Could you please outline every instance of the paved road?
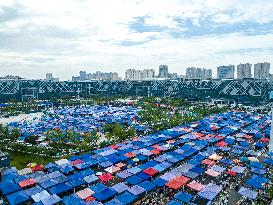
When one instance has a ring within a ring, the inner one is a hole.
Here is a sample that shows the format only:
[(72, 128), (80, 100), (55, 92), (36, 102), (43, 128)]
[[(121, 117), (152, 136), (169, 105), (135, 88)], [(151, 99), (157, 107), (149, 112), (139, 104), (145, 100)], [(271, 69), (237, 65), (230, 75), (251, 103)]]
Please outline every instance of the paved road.
[(4, 124), (4, 125), (9, 123), (12, 122), (18, 122), (24, 120), (32, 121), (34, 119), (32, 118), (38, 117), (38, 118), (42, 116), (43, 113), (41, 112), (36, 112), (38, 113), (22, 114), (21, 114), (17, 116), (12, 116), (8, 118), (3, 118), (5, 117), (0, 118), (0, 124)]

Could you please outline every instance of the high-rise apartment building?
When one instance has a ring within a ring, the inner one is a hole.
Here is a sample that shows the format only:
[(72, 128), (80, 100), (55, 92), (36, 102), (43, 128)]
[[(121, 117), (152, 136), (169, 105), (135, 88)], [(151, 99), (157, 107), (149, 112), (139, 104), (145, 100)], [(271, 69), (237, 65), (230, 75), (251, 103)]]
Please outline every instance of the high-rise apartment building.
[(153, 69), (144, 69), (143, 72), (143, 79), (151, 79), (155, 77), (155, 70)]
[(21, 80), (25, 79), (19, 76), (7, 75), (3, 77), (0, 77), (0, 81), (14, 81), (12, 80), (19, 81), (17, 80)]
[(178, 79), (179, 77), (177, 73), (169, 73), (168, 76), (169, 79), (174, 80)]
[(265, 62), (263, 63), (258, 63), (254, 65), (254, 78), (259, 79), (266, 79), (270, 77), (269, 71), (270, 69), (270, 63)]
[(195, 79), (196, 77), (196, 68), (194, 67), (190, 67), (186, 69), (186, 79)]
[(196, 68), (196, 74), (195, 72), (196, 76), (195, 75), (196, 78), (194, 79), (203, 79), (203, 72), (201, 68)]
[(125, 73), (125, 79), (128, 80), (146, 80), (151, 79), (155, 77), (155, 73), (154, 69), (144, 69), (143, 71), (141, 70), (131, 69), (127, 69)]
[(53, 77), (53, 74), (51, 73), (46, 73), (46, 80), (48, 81), (52, 81)]
[(85, 71), (81, 71), (80, 74), (80, 76), (72, 77), (72, 81), (77, 81), (94, 80), (108, 80), (112, 81), (121, 80), (121, 79), (118, 75), (118, 73), (114, 72), (108, 72), (110, 73), (105, 72), (97, 71), (94, 73), (88, 73), (88, 75)]
[(159, 73), (158, 77), (161, 78), (168, 78), (168, 66), (166, 65), (160, 65), (159, 68)]
[(235, 66), (233, 65), (230, 65), (226, 66), (221, 66), (217, 67), (217, 78), (220, 79), (234, 79)]
[(212, 70), (210, 69), (204, 69), (206, 68), (200, 69), (202, 68), (189, 67), (188, 69), (187, 67), (186, 74), (186, 79), (205, 79), (203, 80), (211, 79), (212, 77)]
[(87, 79), (87, 75), (86, 71), (80, 71), (80, 76), (79, 76), (81, 81), (83, 81)]
[(207, 69), (203, 68), (203, 79), (208, 80), (208, 79), (212, 79), (212, 70), (211, 69)]
[(252, 78), (252, 75), (251, 70), (252, 64), (247, 63), (243, 64), (239, 63), (241, 64), (237, 65), (237, 78), (240, 79), (248, 78)]
[(57, 82), (59, 81), (59, 78), (53, 78), (53, 74), (51, 73), (46, 73), (46, 80), (45, 78), (46, 81)]
[(128, 80), (141, 80), (142, 78), (142, 72), (141, 70), (131, 69), (127, 69), (125, 73), (125, 79)]

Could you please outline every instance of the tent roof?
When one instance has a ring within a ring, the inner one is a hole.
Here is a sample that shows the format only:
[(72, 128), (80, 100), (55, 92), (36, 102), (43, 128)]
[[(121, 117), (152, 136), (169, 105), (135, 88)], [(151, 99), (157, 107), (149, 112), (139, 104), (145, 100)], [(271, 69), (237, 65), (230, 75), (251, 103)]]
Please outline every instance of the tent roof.
[(216, 171), (212, 169), (209, 169), (205, 171), (206, 174), (210, 176), (215, 177), (219, 176), (221, 173)]
[(239, 191), (238, 192), (238, 193), (251, 199), (256, 199), (258, 194), (257, 192), (251, 190), (244, 187), (241, 187)]
[(111, 198), (117, 194), (117, 193), (114, 189), (108, 188), (106, 186), (106, 188), (99, 192), (94, 193), (93, 196), (94, 197), (99, 201), (103, 201)]
[(83, 178), (84, 180), (85, 181), (88, 183), (92, 183), (98, 180), (99, 178), (93, 174), (91, 175), (86, 176)]
[(178, 176), (176, 177), (167, 183), (166, 186), (175, 190), (179, 189), (180, 187), (187, 183), (190, 179), (186, 177), (182, 176)]
[(38, 202), (44, 198), (48, 197), (49, 196), (51, 195), (45, 190), (43, 190), (43, 191), (33, 195), (30, 197), (36, 202)]
[(137, 198), (137, 196), (127, 191), (124, 192), (118, 196), (116, 198), (121, 202), (125, 204), (130, 204), (136, 200)]
[(90, 188), (86, 188), (77, 192), (76, 193), (77, 196), (82, 199), (86, 199), (86, 198), (91, 196), (91, 195), (95, 193), (95, 192), (90, 189)]
[(1, 182), (0, 185), (0, 189), (3, 194), (6, 195), (20, 190), (20, 187), (16, 184), (12, 182)]
[(129, 187), (123, 182), (119, 182), (121, 183), (115, 184), (116, 185), (112, 186), (112, 190), (113, 189), (119, 193), (121, 193), (129, 189)]
[(53, 195), (52, 195), (42, 199), (41, 202), (42, 200), (43, 205), (52, 205), (56, 204), (61, 201), (61, 198), (55, 194)]
[(187, 186), (197, 191), (200, 191), (206, 186), (202, 184), (201, 183), (194, 180), (195, 181), (191, 181), (188, 185), (187, 183)]
[(189, 203), (193, 197), (192, 195), (184, 192), (179, 191), (181, 192), (177, 192), (179, 193), (175, 194), (174, 199), (177, 199), (179, 201)]
[(22, 181), (19, 182), (19, 186), (23, 188), (35, 185), (36, 183), (37, 182), (33, 179), (31, 178), (27, 178), (29, 179), (26, 179)]
[(140, 186), (136, 185), (134, 186), (133, 186), (129, 189), (128, 190), (129, 192), (135, 195), (139, 195), (145, 192), (145, 189)]
[(23, 191), (18, 191), (20, 192), (16, 192), (9, 195), (7, 197), (8, 202), (12, 205), (22, 204), (23, 203), (29, 200), (30, 199), (28, 195)]
[(110, 173), (106, 173), (101, 175), (98, 177), (102, 182), (106, 182), (109, 181), (113, 179), (113, 177)]

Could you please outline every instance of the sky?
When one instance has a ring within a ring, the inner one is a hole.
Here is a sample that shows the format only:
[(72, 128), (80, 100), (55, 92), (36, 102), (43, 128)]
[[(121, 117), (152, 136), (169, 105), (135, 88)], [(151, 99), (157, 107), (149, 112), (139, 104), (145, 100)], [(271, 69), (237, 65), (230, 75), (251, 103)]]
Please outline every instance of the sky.
[(242, 63), (273, 62), (273, 0), (153, 0), (14, 0), (0, 0), (0, 76), (10, 74), (32, 79), (45, 78), (45, 74), (49, 72), (63, 80), (71, 79), (72, 75), (77, 76), (80, 70), (84, 70), (90, 73), (97, 71), (110, 72), (117, 72), (123, 77), (126, 69), (155, 69), (158, 73), (158, 65), (167, 64), (170, 72), (175, 72), (179, 74), (185, 74), (187, 67), (198, 67), (211, 68), (215, 77), (217, 66)]

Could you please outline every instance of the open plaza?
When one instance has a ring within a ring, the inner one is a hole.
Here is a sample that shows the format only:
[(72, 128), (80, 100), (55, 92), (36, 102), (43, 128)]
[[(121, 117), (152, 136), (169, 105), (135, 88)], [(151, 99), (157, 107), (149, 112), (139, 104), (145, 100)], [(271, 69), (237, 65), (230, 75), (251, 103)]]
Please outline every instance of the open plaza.
[[(21, 169), (14, 167), (3, 169), (0, 187), (3, 203), (14, 204), (63, 204), (68, 205), (75, 204), (105, 204), (109, 205), (122, 204), (168, 204), (172, 205), (191, 204), (201, 205), (212, 204), (268, 204), (271, 198), (270, 192), (272, 185), (273, 155), (268, 149), (271, 125), (271, 116), (263, 114), (254, 114), (238, 111), (232, 111), (208, 116), (199, 120), (150, 134), (141, 135), (81, 154), (70, 155), (46, 164), (29, 163), (25, 168)], [(137, 108), (130, 108), (100, 107), (91, 107), (68, 108), (48, 111), (45, 116), (33, 120), (32, 124), (24, 121), (12, 124), (23, 129), (21, 137), (27, 138), (31, 132), (43, 133), (47, 129), (59, 129), (63, 131), (71, 129), (76, 132), (87, 132), (100, 127), (102, 122), (108, 121), (128, 124), (132, 124), (137, 118)]]

